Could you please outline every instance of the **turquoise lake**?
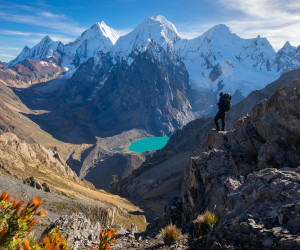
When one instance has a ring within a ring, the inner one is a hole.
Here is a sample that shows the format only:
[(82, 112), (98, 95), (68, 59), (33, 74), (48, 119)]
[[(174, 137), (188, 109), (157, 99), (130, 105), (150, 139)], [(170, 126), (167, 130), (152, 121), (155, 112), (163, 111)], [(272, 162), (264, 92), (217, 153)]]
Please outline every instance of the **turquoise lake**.
[(169, 137), (152, 137), (148, 138), (145, 138), (135, 142), (131, 143), (131, 145), (127, 148), (131, 151), (137, 152), (138, 153), (142, 153), (147, 151), (156, 150), (163, 148), (166, 144), (169, 139)]

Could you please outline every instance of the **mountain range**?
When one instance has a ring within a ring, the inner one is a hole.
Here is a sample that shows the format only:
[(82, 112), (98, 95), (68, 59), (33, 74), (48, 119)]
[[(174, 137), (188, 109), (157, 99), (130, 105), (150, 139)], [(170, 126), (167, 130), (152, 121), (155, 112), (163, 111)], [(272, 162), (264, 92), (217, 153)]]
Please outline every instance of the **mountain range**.
[[(96, 116), (94, 121), (101, 130), (106, 130), (105, 126), (119, 132), (118, 123), (126, 124), (128, 129), (133, 128), (142, 128), (153, 134), (168, 135), (196, 117), (212, 115), (216, 110), (217, 97), (219, 92), (230, 92), (233, 96), (233, 103), (239, 102), (253, 90), (260, 89), (277, 78), (283, 73), (296, 68), (300, 66), (300, 49), (292, 46), (288, 42), (276, 53), (266, 38), (243, 39), (235, 34), (225, 25), (221, 24), (215, 26), (197, 38), (189, 40), (181, 37), (172, 23), (162, 16), (147, 17), (132, 32), (120, 37), (115, 30), (109, 27), (103, 22), (95, 24), (84, 32), (75, 41), (65, 45), (60, 42), (55, 42), (48, 36), (44, 37), (37, 45), (30, 49), (26, 46), (16, 58), (5, 65), (11, 69), (19, 64), (24, 64), (29, 60), (40, 60), (39, 64), (45, 65), (47, 60), (52, 60), (54, 66), (61, 70), (58, 75), (62, 75), (56, 89), (52, 87), (51, 91), (55, 90), (60, 98), (69, 104), (94, 107), (88, 109), (102, 118), (107, 117), (106, 125), (99, 124), (99, 120)], [(162, 88), (170, 90), (167, 96)], [(154, 118), (159, 125), (152, 122)], [(162, 94), (165, 101), (161, 102)], [(155, 93), (149, 94), (154, 89)], [(48, 90), (43, 89), (44, 94)]]

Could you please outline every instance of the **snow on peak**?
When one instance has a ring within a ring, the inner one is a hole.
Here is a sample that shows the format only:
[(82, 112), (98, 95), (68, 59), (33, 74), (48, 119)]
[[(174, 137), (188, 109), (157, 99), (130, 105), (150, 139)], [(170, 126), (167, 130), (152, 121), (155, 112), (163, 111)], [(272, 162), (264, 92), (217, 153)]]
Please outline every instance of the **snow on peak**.
[(146, 48), (150, 40), (152, 40), (163, 48), (168, 52), (168, 48), (173, 48), (175, 43), (181, 39), (174, 25), (170, 22), (163, 16), (153, 16), (149, 17), (146, 17), (143, 22), (138, 25), (135, 29), (128, 34), (119, 38), (114, 47), (112, 51), (112, 55), (119, 57), (128, 56), (133, 50), (144, 51)]
[(116, 30), (113, 29), (106, 25), (104, 21), (102, 21), (99, 25), (98, 21), (97, 23), (104, 36), (108, 37), (112, 42), (114, 45), (119, 38), (119, 35)]
[(40, 44), (45, 43), (53, 42), (53, 41), (47, 34), (40, 42)]
[(226, 34), (232, 34), (231, 29), (227, 26), (224, 24), (219, 24), (214, 26), (206, 32), (204, 33), (208, 35), (217, 34), (223, 35)]
[(108, 52), (113, 46), (119, 37), (118, 33), (113, 29), (109, 27), (103, 22), (96, 22), (95, 24), (81, 34), (75, 41), (68, 44), (64, 47), (64, 55), (62, 65), (71, 69), (77, 68), (80, 64), (96, 54), (99, 51)]
[(38, 58), (48, 57), (52, 56), (54, 51), (56, 50), (60, 42), (56, 42), (51, 39), (47, 34), (39, 43), (32, 48), (31, 49), (27, 46), (25, 46), (21, 52), (14, 60), (10, 61), (7, 65), (10, 67), (18, 63), (20, 63), (28, 59), (35, 60), (40, 59)]
[(76, 39), (75, 43), (78, 41), (87, 40), (91, 40), (95, 39), (99, 40), (103, 40), (103, 41), (108, 39), (110, 41), (113, 46), (118, 39), (119, 37), (118, 32), (108, 26), (102, 21), (101, 23), (97, 22), (92, 26), (88, 29), (82, 33), (80, 37)]
[(137, 30), (142, 31), (149, 30), (148, 33), (150, 39), (151, 37), (154, 41), (156, 37), (156, 35), (160, 35), (168, 44), (176, 42), (180, 37), (175, 26), (170, 22), (163, 16), (157, 15), (159, 16), (156, 16), (146, 17), (142, 23), (137, 27)]

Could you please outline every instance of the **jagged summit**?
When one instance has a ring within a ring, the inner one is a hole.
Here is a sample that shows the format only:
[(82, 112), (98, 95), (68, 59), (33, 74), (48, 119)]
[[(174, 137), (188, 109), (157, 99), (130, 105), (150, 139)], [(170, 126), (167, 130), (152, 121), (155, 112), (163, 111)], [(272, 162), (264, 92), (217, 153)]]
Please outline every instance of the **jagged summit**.
[(220, 24), (213, 26), (213, 27), (203, 34), (204, 35), (208, 37), (215, 35), (228, 35), (233, 34), (230, 28), (224, 24)]
[(91, 57), (96, 55), (100, 50), (106, 53), (106, 52), (110, 51), (119, 37), (118, 33), (113, 29), (109, 27), (103, 22), (97, 22), (92, 26), (81, 34), (75, 41), (68, 44), (64, 46), (64, 51), (63, 56), (62, 65), (71, 69), (77, 68), (80, 64), (84, 62)]
[[(88, 29), (82, 33), (81, 37), (83, 37), (90, 35), (93, 36), (99, 36), (99, 38), (102, 36), (109, 38), (113, 45), (118, 40), (119, 36), (119, 34), (113, 29), (106, 25), (104, 21), (100, 22), (102, 23), (97, 22)], [(78, 38), (79, 40), (80, 38), (80, 37)]]
[(16, 64), (24, 61), (28, 59), (35, 60), (39, 59), (40, 58), (48, 57), (52, 56), (54, 51), (56, 51), (60, 42), (56, 41), (53, 41), (47, 34), (39, 43), (32, 48), (31, 49), (26, 45), (18, 56), (13, 60), (8, 63), (7, 66), (10, 67)]
[(148, 43), (152, 40), (163, 48), (167, 51), (169, 47), (170, 48), (174, 47), (174, 44), (181, 39), (174, 25), (170, 22), (163, 16), (151, 16), (145, 18), (135, 29), (128, 34), (119, 38), (114, 47), (112, 54), (119, 57), (126, 56), (130, 54), (134, 50), (143, 51)]

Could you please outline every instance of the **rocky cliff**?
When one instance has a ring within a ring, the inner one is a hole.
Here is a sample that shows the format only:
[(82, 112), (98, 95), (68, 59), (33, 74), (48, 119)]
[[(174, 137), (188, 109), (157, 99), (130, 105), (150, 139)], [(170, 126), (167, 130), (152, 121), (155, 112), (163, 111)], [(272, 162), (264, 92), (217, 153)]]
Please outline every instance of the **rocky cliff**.
[[(194, 150), (206, 139), (209, 132), (214, 126), (213, 118), (201, 118), (190, 122), (181, 129), (177, 130), (170, 138), (166, 146), (161, 150), (156, 151), (153, 156), (148, 158), (144, 163), (129, 176), (109, 186), (109, 191), (113, 193), (119, 194), (130, 199), (141, 199), (152, 208), (153, 198), (157, 198), (155, 202), (161, 201), (160, 208), (162, 209), (167, 200), (179, 194), (181, 183), (184, 173), (184, 167), (189, 158)], [(300, 70), (294, 70), (283, 75), (276, 81), (266, 86), (264, 89), (252, 92), (248, 97), (235, 106), (227, 113), (226, 122), (226, 127), (229, 131), (236, 121), (246, 115), (251, 113), (254, 106), (259, 102), (265, 99), (270, 98), (273, 93), (279, 88), (286, 85), (295, 79), (300, 78)], [(156, 209), (155, 213), (158, 215), (161, 214), (161, 210)], [(165, 185), (169, 186), (167, 189)], [(172, 185), (166, 184), (171, 183)]]
[(188, 98), (189, 93), (188, 74), (183, 63), (179, 60), (175, 63), (171, 60), (170, 55), (165, 52), (161, 46), (152, 41), (147, 46), (146, 51), (138, 54), (132, 53), (133, 61), (129, 64), (125, 60), (115, 66), (103, 86), (98, 93), (94, 101), (95, 108), (94, 113), (98, 128), (104, 133), (109, 133), (113, 128), (115, 132), (125, 131), (134, 128), (139, 128), (143, 129), (149, 133), (159, 135), (170, 134), (176, 129), (182, 126), (193, 118), (192, 108)]
[(64, 177), (64, 178), (74, 180), (79, 183), (81, 183), (80, 179), (77, 177), (76, 173), (72, 171), (59, 155), (58, 153), (37, 143), (29, 144), (24, 141), (22, 141), (14, 134), (7, 132), (0, 135), (0, 163), (1, 169), (12, 175), (17, 176), (22, 179), (26, 178), (32, 175), (39, 175), (41, 176), (50, 174), (52, 172)]
[(216, 229), (197, 243), (199, 247), (216, 247), (226, 249), (232, 247), (255, 248), (264, 247), (296, 249), (300, 244), (299, 234), (300, 230), (300, 208), (298, 203), (300, 186), (300, 150), (299, 146), (300, 124), (300, 80), (295, 80), (290, 84), (276, 91), (269, 100), (264, 100), (255, 106), (252, 113), (236, 122), (232, 130), (225, 132), (211, 131), (207, 138), (193, 154), (185, 169), (181, 195), (182, 203), (182, 224), (190, 226), (191, 231), (198, 237), (194, 220), (207, 209), (215, 212), (219, 220)]

